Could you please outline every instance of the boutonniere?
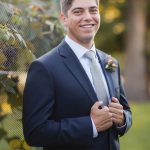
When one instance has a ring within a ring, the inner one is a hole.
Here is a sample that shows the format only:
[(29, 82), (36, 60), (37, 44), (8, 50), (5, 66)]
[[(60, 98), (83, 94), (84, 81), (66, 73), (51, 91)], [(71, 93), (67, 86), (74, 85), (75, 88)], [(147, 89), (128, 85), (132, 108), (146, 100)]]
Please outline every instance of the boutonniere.
[(105, 69), (111, 71), (115, 71), (117, 67), (116, 62), (115, 64), (114, 60), (110, 54), (108, 57), (107, 63), (106, 61)]

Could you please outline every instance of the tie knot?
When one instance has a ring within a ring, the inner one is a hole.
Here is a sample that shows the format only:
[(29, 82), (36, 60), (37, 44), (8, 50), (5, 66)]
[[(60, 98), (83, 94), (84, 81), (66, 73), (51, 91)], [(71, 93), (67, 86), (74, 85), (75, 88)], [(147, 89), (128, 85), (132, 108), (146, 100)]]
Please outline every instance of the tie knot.
[(92, 60), (95, 59), (95, 55), (94, 51), (90, 50), (86, 52), (85, 55), (88, 59)]

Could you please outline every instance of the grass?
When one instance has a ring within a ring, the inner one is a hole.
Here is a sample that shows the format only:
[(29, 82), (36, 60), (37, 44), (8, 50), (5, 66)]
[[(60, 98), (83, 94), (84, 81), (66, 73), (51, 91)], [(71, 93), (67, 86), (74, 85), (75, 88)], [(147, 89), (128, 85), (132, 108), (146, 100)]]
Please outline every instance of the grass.
[(131, 106), (133, 119), (133, 123), (131, 129), (129, 130), (127, 134), (120, 138), (121, 148), (121, 150), (150, 150), (150, 103), (135, 103), (131, 104)]

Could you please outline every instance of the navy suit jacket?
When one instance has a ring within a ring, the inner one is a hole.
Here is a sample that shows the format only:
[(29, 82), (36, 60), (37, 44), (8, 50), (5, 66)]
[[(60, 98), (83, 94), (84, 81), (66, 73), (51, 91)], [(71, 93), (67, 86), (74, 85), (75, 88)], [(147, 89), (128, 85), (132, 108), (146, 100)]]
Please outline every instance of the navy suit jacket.
[(74, 53), (66, 42), (62, 41), (58, 46), (32, 63), (29, 69), (24, 92), (23, 103), (23, 129), (25, 138), (28, 144), (32, 146), (46, 147), (50, 150), (62, 150), (60, 149), (69, 150), (119, 150), (119, 145), (118, 136), (121, 135), (122, 136), (131, 126), (131, 113), (130, 108), (128, 104), (120, 78), (120, 74), (119, 65), (114, 72), (104, 69), (107, 61), (107, 56), (104, 52), (100, 51), (98, 53), (99, 60), (105, 75), (111, 97), (113, 96), (118, 98), (124, 109), (125, 119), (125, 125), (120, 128), (113, 126), (105, 132), (99, 132), (97, 138), (93, 138), (93, 129), (91, 120), (90, 115), (90, 111), (92, 106), (97, 100), (97, 98), (93, 88), (82, 66)]

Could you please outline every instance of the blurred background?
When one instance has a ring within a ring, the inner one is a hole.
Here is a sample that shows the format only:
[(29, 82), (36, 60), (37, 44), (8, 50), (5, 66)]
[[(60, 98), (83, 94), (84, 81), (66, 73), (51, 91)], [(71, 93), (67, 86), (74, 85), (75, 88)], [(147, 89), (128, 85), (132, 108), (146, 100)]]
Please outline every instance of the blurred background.
[[(54, 47), (64, 38), (65, 34), (59, 19), (59, 14), (60, 10), (59, 5), (59, 0), (0, 0), (0, 150), (39, 150), (42, 148), (29, 147), (24, 140), (22, 129), (22, 97), (27, 73), (29, 66), (33, 60), (37, 58), (50, 50)], [(146, 0), (101, 0), (100, 10), (101, 16), (101, 26), (95, 39), (96, 47), (118, 59), (120, 63), (121, 69), (122, 80), (125, 86), (126, 92), (133, 114), (133, 126), (125, 136), (120, 138), (121, 146), (121, 150), (150, 150), (150, 144), (149, 140), (150, 130), (149, 128), (150, 124), (150, 119), (149, 115), (150, 111), (150, 10), (150, 1)]]

